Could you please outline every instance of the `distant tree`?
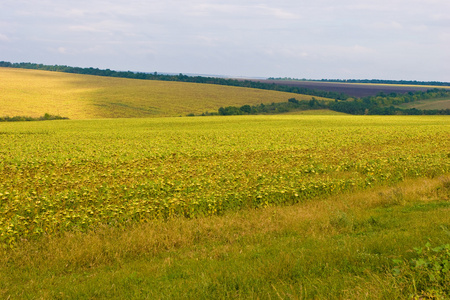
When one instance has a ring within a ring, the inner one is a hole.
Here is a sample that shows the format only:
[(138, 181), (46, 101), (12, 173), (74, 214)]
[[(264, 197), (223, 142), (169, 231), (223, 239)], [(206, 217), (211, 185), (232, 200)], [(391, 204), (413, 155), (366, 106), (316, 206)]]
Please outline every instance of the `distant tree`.
[(252, 107), (249, 105), (244, 105), (240, 107), (240, 109), (243, 113), (248, 114), (250, 114), (252, 111)]
[(296, 104), (299, 104), (299, 101), (298, 100), (294, 98), (290, 98), (289, 100), (288, 98), (288, 102)]

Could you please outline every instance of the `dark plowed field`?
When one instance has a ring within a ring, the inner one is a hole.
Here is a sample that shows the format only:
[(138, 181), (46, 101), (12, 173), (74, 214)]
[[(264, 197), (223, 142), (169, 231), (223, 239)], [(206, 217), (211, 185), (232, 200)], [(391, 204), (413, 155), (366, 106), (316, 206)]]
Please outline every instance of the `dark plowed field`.
[[(347, 83), (320, 82), (310, 81), (300, 81), (278, 80), (252, 80), (256, 82), (267, 83), (274, 83), (280, 85), (292, 86), (305, 88), (317, 90), (329, 91), (334, 92), (343, 93), (352, 97), (358, 97), (373, 96), (381, 92), (388, 94), (393, 92), (398, 93), (404, 93), (418, 91), (425, 91), (434, 87), (420, 86), (410, 86), (388, 85), (361, 84)], [(443, 88), (441, 87), (435, 87), (438, 88)]]

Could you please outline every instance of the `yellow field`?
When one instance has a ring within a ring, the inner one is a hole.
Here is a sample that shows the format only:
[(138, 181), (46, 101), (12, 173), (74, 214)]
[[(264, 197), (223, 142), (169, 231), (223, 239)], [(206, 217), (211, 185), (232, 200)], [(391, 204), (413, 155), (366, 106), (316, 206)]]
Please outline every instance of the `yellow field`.
[(338, 112), (327, 109), (317, 109), (313, 110), (303, 110), (293, 111), (285, 113), (282, 113), (282, 115), (347, 115), (344, 113)]
[(311, 96), (280, 92), (245, 88), (192, 83), (155, 81), (104, 77), (34, 70), (0, 68), (0, 116), (25, 116), (38, 117), (46, 113), (63, 116), (72, 119), (87, 119), (124, 117), (183, 116), (190, 113), (199, 114), (207, 111), (211, 112), (216, 111), (222, 106), (241, 106), (246, 104), (255, 105), (262, 103), (284, 102), (293, 97), (299, 100), (310, 100)]
[[(448, 116), (248, 115), (247, 116), (142, 118), (32, 122), (7, 122), (0, 125), (0, 299), (447, 299), (450, 294), (450, 271), (441, 271), (450, 252), (434, 251), (444, 245), (450, 250), (450, 139), (450, 120)], [(434, 250), (420, 250), (421, 256), (415, 254), (423, 245)], [(422, 263), (419, 268), (412, 267), (415, 260)], [(445, 279), (436, 282), (436, 274)], [(432, 259), (433, 265), (422, 267)]]

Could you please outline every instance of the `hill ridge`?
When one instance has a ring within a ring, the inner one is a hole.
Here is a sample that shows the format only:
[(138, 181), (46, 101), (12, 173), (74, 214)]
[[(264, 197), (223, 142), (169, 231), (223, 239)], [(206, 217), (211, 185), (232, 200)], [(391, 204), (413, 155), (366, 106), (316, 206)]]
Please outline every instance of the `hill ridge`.
[(258, 105), (262, 103), (285, 102), (294, 96), (304, 100), (311, 100), (312, 96), (302, 95), (276, 91), (218, 85), (154, 80), (141, 80), (67, 73), (11, 68), (0, 68), (0, 87), (2, 94), (0, 109), (0, 116), (23, 116), (38, 117), (46, 113), (63, 116), (72, 119), (84, 119), (173, 116), (184, 116), (191, 113), (200, 114), (206, 111), (216, 111), (222, 106)]

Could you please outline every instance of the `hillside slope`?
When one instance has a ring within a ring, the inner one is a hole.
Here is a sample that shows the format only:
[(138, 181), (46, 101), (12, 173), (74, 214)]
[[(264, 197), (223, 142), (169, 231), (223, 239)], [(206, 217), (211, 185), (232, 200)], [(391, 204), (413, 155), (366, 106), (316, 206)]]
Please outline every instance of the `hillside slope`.
[(425, 110), (429, 110), (450, 109), (450, 98), (439, 98), (437, 99), (423, 100), (415, 102), (409, 103), (405, 103), (398, 106), (398, 107), (403, 108), (410, 109), (408, 108), (413, 108)]
[(263, 83), (268, 83), (293, 87), (306, 88), (310, 89), (330, 92), (341, 93), (354, 97), (361, 97), (374, 96), (380, 93), (388, 94), (393, 93), (401, 94), (410, 92), (425, 91), (432, 89), (450, 89), (450, 86), (446, 85), (427, 85), (399, 84), (363, 83), (343, 82), (321, 81), (284, 80), (257, 80)]
[(207, 111), (215, 111), (222, 106), (241, 106), (246, 104), (253, 105), (263, 103), (284, 102), (293, 97), (300, 100), (308, 100), (313, 97), (289, 93), (245, 88), (191, 83), (155, 81), (104, 77), (35, 70), (0, 68), (0, 116), (10, 116), (23, 115), (35, 117), (48, 113), (76, 119), (176, 116), (185, 115), (191, 113), (199, 114)]

